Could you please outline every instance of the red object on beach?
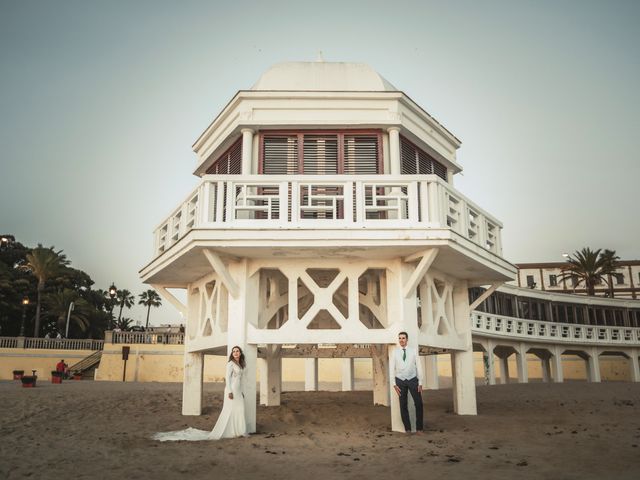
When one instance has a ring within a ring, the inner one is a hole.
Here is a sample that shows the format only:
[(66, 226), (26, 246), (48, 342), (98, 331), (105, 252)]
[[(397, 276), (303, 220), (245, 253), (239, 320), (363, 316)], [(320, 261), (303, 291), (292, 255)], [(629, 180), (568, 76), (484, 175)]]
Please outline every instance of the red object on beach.
[(13, 375), (13, 379), (16, 380), (21, 380), (24, 374), (24, 372), (20, 373), (15, 373), (14, 371)]
[(73, 380), (82, 380), (82, 374), (74, 374), (73, 376)]
[(62, 382), (62, 377), (60, 376), (52, 376), (51, 379), (51, 383), (56, 384), (61, 384)]
[(36, 385), (37, 376), (23, 376), (21, 379), (23, 388), (34, 388)]

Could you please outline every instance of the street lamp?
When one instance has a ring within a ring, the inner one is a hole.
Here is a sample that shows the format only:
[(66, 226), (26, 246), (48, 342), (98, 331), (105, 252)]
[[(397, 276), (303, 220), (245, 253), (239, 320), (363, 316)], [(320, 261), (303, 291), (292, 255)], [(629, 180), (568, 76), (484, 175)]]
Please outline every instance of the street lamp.
[(65, 338), (68, 338), (68, 334), (70, 317), (72, 311), (74, 310), (75, 306), (74, 302), (72, 301), (69, 306), (67, 315), (66, 328), (65, 334)]
[(112, 283), (112, 284), (109, 288), (108, 293), (110, 297), (111, 300), (109, 314), (110, 312), (109, 325), (109, 330), (113, 329), (112, 328), (112, 324), (113, 316), (112, 312), (114, 307), (114, 299), (116, 298), (117, 292), (117, 288), (113, 282)]
[(7, 249), (9, 245), (10, 241), (10, 240), (8, 237), (4, 236), (2, 236), (0, 240), (0, 250), (3, 251)]
[(19, 334), (20, 338), (25, 336), (25, 327), (26, 313), (27, 305), (28, 307), (30, 301), (28, 297), (24, 297), (22, 301), (23, 308), (21, 325)]

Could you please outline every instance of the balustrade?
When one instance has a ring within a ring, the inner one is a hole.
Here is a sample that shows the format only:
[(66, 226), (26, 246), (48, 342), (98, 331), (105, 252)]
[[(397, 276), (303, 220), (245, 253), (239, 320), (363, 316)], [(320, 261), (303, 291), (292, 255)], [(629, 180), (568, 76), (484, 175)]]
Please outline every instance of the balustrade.
[(600, 343), (621, 345), (625, 344), (636, 345), (640, 344), (640, 328), (605, 326), (594, 326), (575, 324), (552, 323), (542, 321), (517, 319), (474, 311), (472, 315), (472, 334), (485, 334), (522, 339), (567, 343), (596, 344)]
[(186, 199), (155, 231), (156, 254), (161, 254), (194, 228), (256, 228), (271, 229), (294, 228), (368, 228), (387, 227), (410, 228), (448, 228), (492, 252), (501, 255), (501, 223), (455, 190), (436, 175), (342, 175), (332, 178), (316, 175), (206, 175), (199, 186)]

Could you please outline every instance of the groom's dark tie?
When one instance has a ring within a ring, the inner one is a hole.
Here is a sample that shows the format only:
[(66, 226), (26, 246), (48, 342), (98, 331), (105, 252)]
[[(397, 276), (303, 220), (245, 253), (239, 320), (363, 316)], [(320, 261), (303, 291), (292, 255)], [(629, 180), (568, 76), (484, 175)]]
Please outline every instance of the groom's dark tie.
[(406, 361), (406, 349), (403, 348), (403, 358), (402, 356), (403, 361)]

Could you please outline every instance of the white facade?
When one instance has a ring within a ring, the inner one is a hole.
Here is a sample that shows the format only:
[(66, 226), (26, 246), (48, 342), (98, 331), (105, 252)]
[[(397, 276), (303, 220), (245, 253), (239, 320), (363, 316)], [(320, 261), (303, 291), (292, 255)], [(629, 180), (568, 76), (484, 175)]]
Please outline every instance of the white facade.
[[(583, 284), (575, 287), (570, 280), (561, 281), (561, 269), (565, 262), (551, 262), (549, 263), (537, 263), (517, 264), (518, 270), (517, 282), (518, 286), (554, 292), (560, 292), (580, 294), (587, 294)], [(611, 287), (605, 283), (596, 286), (596, 296), (610, 296), (613, 290), (613, 297), (635, 299), (640, 298), (640, 261), (620, 261), (615, 275), (610, 278)]]
[[(468, 287), (500, 284), (515, 277), (515, 268), (501, 257), (501, 223), (453, 188), (453, 175), (461, 170), (455, 155), (460, 142), (421, 108), (368, 67), (359, 64), (297, 63), (279, 65), (267, 71), (251, 90), (238, 93), (195, 143), (200, 181), (192, 193), (155, 231), (155, 258), (141, 270), (141, 276), (182, 311), (186, 318), (183, 414), (201, 413), (203, 354), (226, 354), (235, 344), (242, 347), (247, 358), (248, 378), (254, 378), (257, 361), (262, 362), (261, 404), (279, 405), (282, 351), (308, 358), (307, 389), (317, 388), (317, 359), (319, 348), (334, 348), (334, 356), (345, 356), (345, 380), (349, 384), (350, 357), (366, 354), (374, 359), (374, 402), (391, 406), (392, 429), (402, 431), (397, 398), (389, 381), (388, 362), (400, 331), (408, 331), (410, 343), (425, 353), (431, 349), (452, 352), (454, 411), (460, 414), (476, 414)], [(356, 171), (360, 160), (351, 137), (360, 131), (378, 139), (375, 174), (349, 173), (344, 165), (348, 160)], [(337, 163), (340, 174), (262, 174), (270, 154), (267, 149), (275, 149), (284, 167), (315, 172)], [(407, 148), (415, 149), (416, 160), (441, 169), (437, 174), (406, 174)], [(255, 431), (255, 384), (245, 398), (249, 429)], [(223, 160), (234, 164), (234, 174), (206, 174)], [(187, 305), (180, 304), (165, 288), (181, 288), (187, 290)]]

